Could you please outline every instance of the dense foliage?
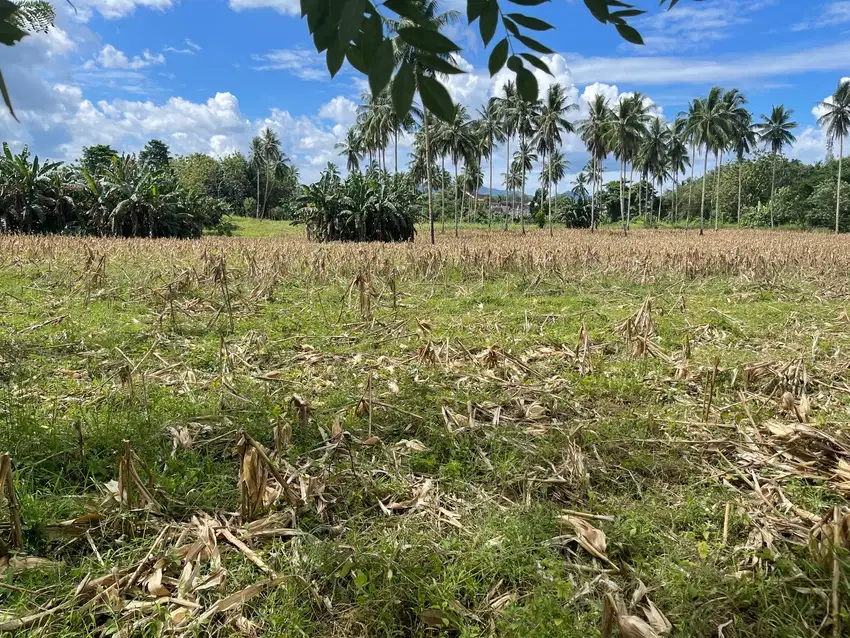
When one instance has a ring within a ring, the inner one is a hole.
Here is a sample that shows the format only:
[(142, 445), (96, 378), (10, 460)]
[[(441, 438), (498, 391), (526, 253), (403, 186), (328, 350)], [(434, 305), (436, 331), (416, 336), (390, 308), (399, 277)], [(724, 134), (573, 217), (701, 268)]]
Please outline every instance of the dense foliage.
[[(60, 162), (40, 161), (38, 157), (31, 157), (27, 147), (15, 155), (4, 142), (0, 166), (0, 231), (24, 233), (63, 233), (129, 237), (171, 237), (186, 238), (199, 237), (204, 229), (217, 226), (226, 208), (222, 203), (203, 194), (184, 188), (169, 169), (157, 169), (155, 162), (146, 163), (131, 155), (109, 155), (108, 161), (82, 162), (83, 166), (66, 166)], [(101, 158), (108, 156), (100, 149), (94, 153)]]
[(346, 179), (342, 180), (332, 163), (322, 174), (318, 182), (304, 187), (303, 194), (299, 198), (301, 219), (306, 224), (308, 237), (318, 241), (412, 241), (415, 233), (414, 225), (419, 212), (418, 201), (420, 197), (414, 186), (412, 178), (407, 174), (390, 174), (374, 165), (363, 174), (356, 172), (350, 173)]

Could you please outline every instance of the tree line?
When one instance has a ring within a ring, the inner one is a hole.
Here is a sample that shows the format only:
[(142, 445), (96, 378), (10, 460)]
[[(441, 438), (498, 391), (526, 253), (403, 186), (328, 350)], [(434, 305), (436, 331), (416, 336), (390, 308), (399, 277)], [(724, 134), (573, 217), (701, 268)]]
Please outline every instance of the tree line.
[[(525, 233), (525, 193), (528, 173), (537, 165), (549, 232), (558, 216), (557, 189), (569, 167), (562, 150), (564, 135), (576, 132), (591, 158), (576, 178), (577, 198), (590, 186), (589, 225), (592, 230), (603, 219), (620, 219), (624, 232), (628, 232), (634, 212), (650, 226), (663, 216), (662, 188), (671, 184), (667, 219), (680, 221), (681, 184), (687, 187), (687, 220), (693, 203), (698, 197), (700, 234), (704, 231), (708, 213), (714, 212), (714, 227), (727, 220), (721, 212), (721, 179), (724, 161), (732, 157), (738, 180), (734, 222), (741, 223), (743, 206), (761, 206), (771, 227), (777, 224), (777, 186), (785, 188), (787, 176), (800, 173), (781, 172), (777, 183), (777, 168), (787, 163), (782, 153), (795, 142), (793, 111), (779, 104), (756, 121), (741, 90), (713, 87), (705, 97), (695, 99), (670, 123), (651, 113), (652, 102), (640, 92), (621, 97), (615, 104), (598, 94), (589, 103), (587, 117), (574, 123), (568, 116), (579, 108), (568, 100), (564, 87), (553, 83), (537, 103), (524, 100), (511, 80), (505, 83), (500, 95), (491, 98), (472, 120), (466, 107), (457, 105), (448, 121), (439, 120), (414, 107), (406, 118), (397, 118), (389, 94), (364, 94), (357, 120), (338, 147), (350, 171), (358, 170), (362, 161), (374, 162), (387, 171), (386, 151), (392, 149), (394, 171), (398, 172), (398, 135), (414, 134), (409, 169), (416, 183), (427, 189), (432, 241), (435, 216), (431, 193), (439, 194), (440, 216), (445, 230), (445, 193), (452, 190), (455, 233), (464, 214), (464, 201), (469, 198), (468, 218), (474, 218), (485, 178), (482, 162), (488, 162), (487, 224), (492, 225), (494, 169), (493, 155), (497, 145), (505, 145), (506, 164), (498, 179), (508, 194), (504, 223), (517, 214)], [(843, 141), (850, 130), (850, 82), (841, 82), (829, 99), (818, 104), (823, 112), (818, 121), (832, 149), (838, 141), (837, 170), (833, 177), (834, 232), (841, 230)], [(744, 168), (765, 152), (769, 154), (770, 190), (753, 203), (751, 193), (745, 193)], [(618, 165), (618, 210), (603, 207), (603, 196), (612, 184), (603, 185), (603, 166), (611, 157)], [(790, 215), (787, 210), (781, 214), (783, 223), (800, 223), (800, 210)], [(560, 214), (575, 217), (574, 206), (562, 203)], [(823, 216), (805, 218), (805, 224), (823, 225)], [(703, 177), (694, 178), (694, 171), (701, 164)], [(454, 174), (444, 169), (448, 159)], [(749, 215), (750, 224), (759, 216)]]
[(27, 233), (66, 233), (103, 236), (198, 237), (206, 230), (225, 233), (228, 229), (223, 215), (235, 214), (265, 218), (288, 219), (294, 215), (298, 190), (298, 172), (289, 162), (274, 131), (267, 128), (252, 140), (249, 158), (237, 152), (217, 160), (201, 153), (172, 157), (168, 146), (160, 140), (150, 140), (137, 155), (119, 153), (108, 145), (94, 145), (83, 149), (79, 159), (70, 163), (40, 160), (25, 147), (16, 155), (4, 142), (0, 166), (0, 231)]

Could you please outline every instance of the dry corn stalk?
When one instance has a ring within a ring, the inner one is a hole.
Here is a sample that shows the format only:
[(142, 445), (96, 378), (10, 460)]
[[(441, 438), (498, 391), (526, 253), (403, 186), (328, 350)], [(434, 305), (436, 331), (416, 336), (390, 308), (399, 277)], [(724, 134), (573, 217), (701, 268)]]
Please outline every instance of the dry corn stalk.
[[(283, 494), (289, 504), (300, 504), (300, 498), (295, 487), (288, 482), (271, 460), (263, 447), (255, 441), (243, 430), (237, 445), (240, 458), (239, 486), (240, 490), (240, 511), (242, 519), (246, 521), (265, 511)], [(271, 485), (270, 476), (277, 482), (277, 486)]]
[(580, 374), (584, 375), (593, 371), (593, 367), (590, 354), (590, 344), (589, 335), (584, 317), (582, 317), (581, 325), (579, 333), (578, 344), (576, 351), (576, 361), (578, 368)]
[(148, 482), (143, 481), (136, 468), (136, 464), (142, 464), (141, 460), (132, 449), (129, 440), (124, 440), (124, 446), (123, 453), (117, 458), (118, 470), (117, 492), (120, 505), (129, 509), (148, 508), (154, 511), (161, 511), (159, 506), (152, 494), (154, 488), (152, 476), (148, 470)]
[(11, 544), (13, 548), (21, 549), (23, 545), (22, 530), (19, 505), (14, 485), (11, 456), (5, 452), (0, 458), (0, 505), (2, 505), (5, 492), (5, 497), (8, 502), (8, 506), (11, 529)]

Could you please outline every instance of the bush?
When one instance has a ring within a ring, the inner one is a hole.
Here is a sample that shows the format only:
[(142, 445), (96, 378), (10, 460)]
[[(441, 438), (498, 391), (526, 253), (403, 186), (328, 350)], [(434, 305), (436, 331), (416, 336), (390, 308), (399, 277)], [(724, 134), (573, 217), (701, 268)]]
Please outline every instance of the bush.
[(300, 220), (306, 224), (308, 236), (317, 241), (412, 241), (415, 233), (414, 224), (419, 214), (419, 195), (410, 176), (406, 174), (390, 174), (373, 166), (365, 174), (353, 173), (342, 181), (334, 165), (329, 165), (318, 182), (304, 187), (302, 195), (298, 198)]

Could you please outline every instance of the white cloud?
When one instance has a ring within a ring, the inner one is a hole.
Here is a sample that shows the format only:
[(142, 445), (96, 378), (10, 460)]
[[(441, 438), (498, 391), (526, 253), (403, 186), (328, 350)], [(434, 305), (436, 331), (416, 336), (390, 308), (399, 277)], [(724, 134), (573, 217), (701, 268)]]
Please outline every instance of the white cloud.
[(178, 48), (170, 46), (163, 47), (163, 52), (167, 52), (182, 55), (196, 55), (196, 50), (189, 48)]
[(577, 83), (604, 82), (625, 82), (644, 85), (697, 84), (751, 80), (817, 71), (836, 71), (846, 70), (846, 60), (850, 58), (850, 41), (795, 51), (769, 52), (707, 59), (667, 56), (601, 57), (585, 57), (574, 54), (564, 54)]
[(813, 29), (850, 23), (850, 0), (838, 0), (828, 4), (823, 7), (819, 16), (811, 21), (805, 21), (792, 27), (792, 31), (799, 31)]
[(314, 50), (302, 49), (293, 49), (273, 50), (261, 55), (252, 55), (252, 59), (260, 64), (251, 68), (258, 71), (279, 70), (286, 70), (300, 79), (311, 80), (325, 80), (331, 78), (325, 66), (323, 57)]
[[(141, 56), (135, 56), (131, 59), (123, 52), (112, 45), (106, 44), (95, 57), (95, 61), (104, 69), (127, 69), (136, 70), (155, 65), (161, 65), (165, 63), (165, 57), (161, 54), (152, 55), (148, 49), (144, 50)], [(84, 68), (90, 69), (94, 67), (91, 60), (84, 65)]]
[(300, 14), (300, 5), (299, 0), (229, 0), (229, 6), (236, 11), (240, 11), (250, 9), (269, 8), (273, 9), (282, 14), (295, 16)]
[(344, 127), (349, 127), (355, 123), (357, 115), (357, 104), (343, 96), (338, 96), (322, 106), (319, 112), (319, 116), (332, 121)]
[(176, 0), (75, 0), (73, 4), (78, 10), (77, 17), (82, 20), (87, 21), (94, 10), (107, 19), (117, 19), (132, 15), (137, 7), (163, 11), (170, 9), (176, 4)]
[(187, 46), (193, 49), (198, 52), (202, 50), (202, 47), (191, 40), (191, 39), (187, 38), (184, 41)]
[(678, 4), (675, 10), (654, 12), (633, 21), (634, 26), (640, 31), (645, 43), (641, 48), (624, 42), (622, 49), (647, 52), (679, 51), (703, 48), (713, 42), (731, 37), (735, 27), (752, 22), (752, 14), (767, 6), (775, 4), (775, 0), (752, 0), (748, 2), (741, 2), (737, 0), (714, 0), (704, 3)]

